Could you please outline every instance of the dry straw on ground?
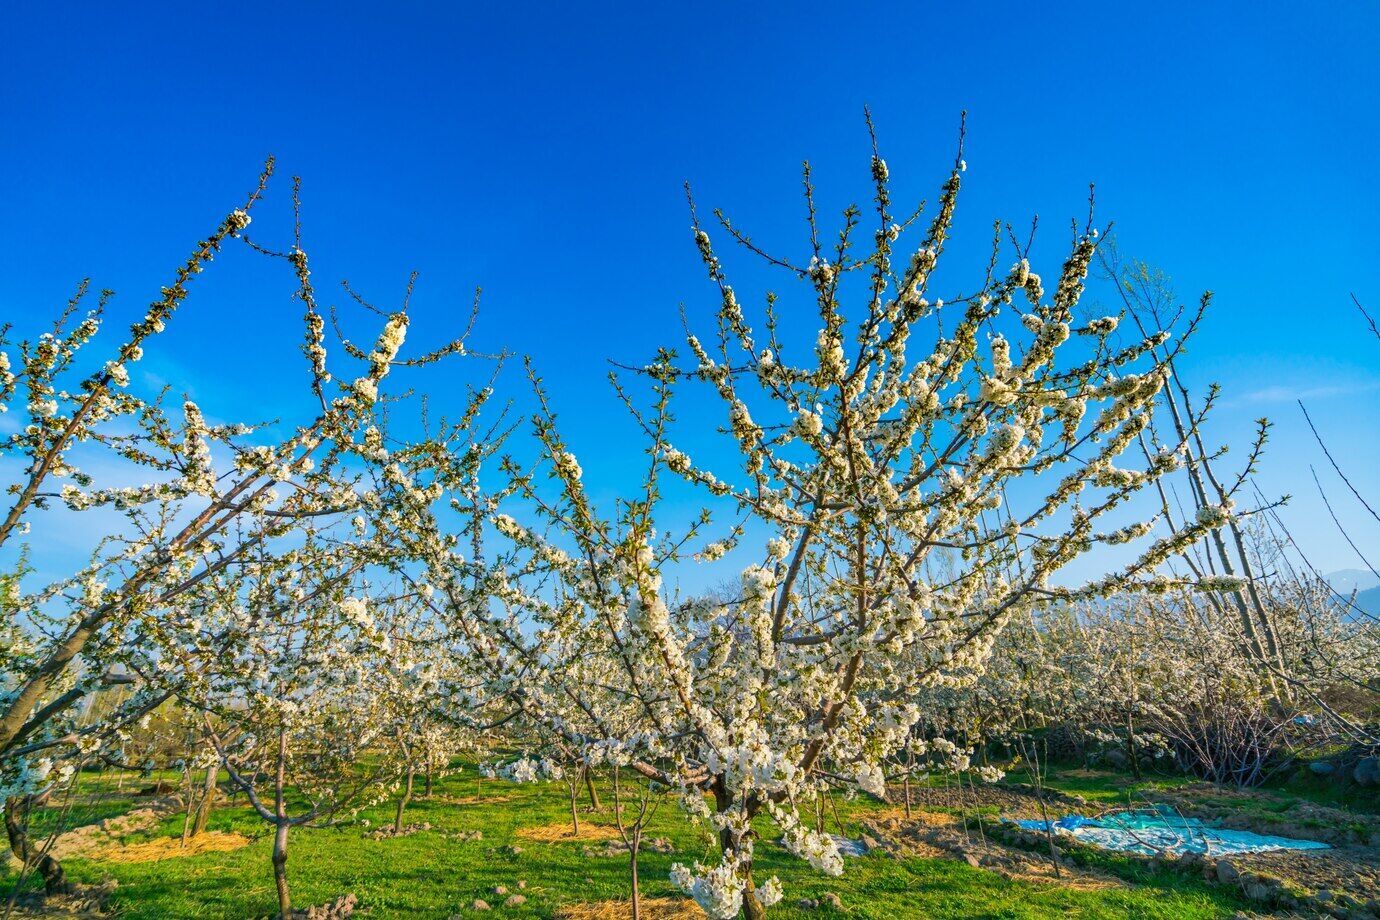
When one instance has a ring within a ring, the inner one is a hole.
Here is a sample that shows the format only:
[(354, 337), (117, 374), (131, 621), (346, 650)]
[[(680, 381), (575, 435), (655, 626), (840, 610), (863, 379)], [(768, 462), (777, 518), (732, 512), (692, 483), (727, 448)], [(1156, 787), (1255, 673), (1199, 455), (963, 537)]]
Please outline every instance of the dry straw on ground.
[(420, 802), (432, 802), (445, 805), (461, 806), (499, 804), (512, 800), (516, 796), (504, 794), (498, 795), (466, 795), (456, 796), (450, 795), (434, 796), (430, 798), (421, 799)]
[(1027, 882), (1044, 883), (1079, 891), (1100, 891), (1127, 887), (1127, 883), (1121, 879), (1085, 870), (1072, 870), (1065, 867), (1056, 877), (1052, 865), (1047, 862), (1032, 862), (1026, 864), (1021, 871), (1001, 871), (1002, 876), (1012, 879)]
[(168, 815), (181, 809), (181, 801), (169, 798), (133, 810), (123, 815), (74, 828), (60, 835), (54, 842), (50, 850), (51, 855), (60, 860), (75, 857), (89, 857), (96, 852), (118, 846), (118, 841), (127, 836), (153, 829)]
[(571, 823), (557, 823), (533, 827), (525, 827), (515, 830), (516, 835), (527, 840), (542, 842), (565, 842), (576, 841), (587, 842), (608, 840), (620, 836), (616, 827), (581, 822), (579, 835), (574, 834)]
[[(609, 900), (597, 902), (587, 902), (559, 907), (553, 916), (558, 920), (628, 920), (632, 917), (631, 900)], [(641, 916), (647, 920), (703, 920), (707, 916), (693, 901), (675, 898), (653, 898), (640, 900)]]
[(107, 862), (122, 863), (147, 862), (198, 855), (211, 852), (226, 852), (239, 849), (250, 844), (250, 839), (237, 833), (209, 831), (190, 838), (184, 843), (180, 837), (161, 837), (131, 845), (115, 845), (90, 852), (89, 857)]

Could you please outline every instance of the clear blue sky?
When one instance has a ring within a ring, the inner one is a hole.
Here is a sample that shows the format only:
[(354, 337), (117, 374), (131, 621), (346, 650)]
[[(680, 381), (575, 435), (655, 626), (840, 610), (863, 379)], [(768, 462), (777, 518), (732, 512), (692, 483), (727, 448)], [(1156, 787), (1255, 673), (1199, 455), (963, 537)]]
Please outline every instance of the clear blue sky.
[[(121, 292), (114, 315), (131, 319), (197, 239), (243, 196), (266, 153), (305, 180), (307, 245), (322, 289), (345, 276), (383, 304), (399, 293), (410, 269), (421, 270), (413, 337), (440, 341), (463, 320), (473, 285), (483, 284), (487, 304), (476, 343), (530, 352), (557, 393), (570, 435), (594, 484), (609, 490), (639, 466), (638, 446), (602, 379), (609, 356), (641, 362), (657, 344), (677, 342), (679, 305), (707, 310), (713, 301), (689, 239), (681, 182), (691, 179), (703, 204), (725, 206), (766, 243), (802, 252), (797, 164), (808, 156), (830, 209), (867, 194), (867, 147), (860, 112), (872, 106), (901, 200), (932, 196), (951, 159), (959, 110), (969, 110), (968, 164), (955, 258), (981, 261), (992, 219), (1045, 221), (1044, 271), (1055, 272), (1068, 218), (1083, 214), (1087, 183), (1097, 182), (1101, 217), (1116, 220), (1123, 249), (1169, 270), (1186, 299), (1213, 288), (1218, 306), (1190, 355), (1192, 377), (1227, 387), (1219, 432), (1235, 438), (1261, 413), (1280, 423), (1262, 478), (1267, 490), (1297, 493), (1291, 520), (1330, 569), (1357, 564), (1321, 515), (1306, 465), (1325, 463), (1303, 428), (1292, 394), (1303, 395), (1357, 482), (1380, 496), (1380, 349), (1348, 301), (1352, 290), (1380, 313), (1380, 193), (1374, 152), (1380, 147), (1380, 7), (1373, 3), (763, 4), (395, 4), (166, 5), (20, 4), (7, 11), (0, 58), (0, 317), (37, 330), (82, 276)], [(146, 371), (193, 393), (212, 413), (280, 415), (302, 378), (290, 286), (242, 278), (235, 268), (206, 277), (169, 335), (151, 350)], [(283, 182), (255, 229), (282, 232)], [(1348, 515), (1371, 547), (1380, 530)], [(446, 370), (426, 388), (445, 392)]]

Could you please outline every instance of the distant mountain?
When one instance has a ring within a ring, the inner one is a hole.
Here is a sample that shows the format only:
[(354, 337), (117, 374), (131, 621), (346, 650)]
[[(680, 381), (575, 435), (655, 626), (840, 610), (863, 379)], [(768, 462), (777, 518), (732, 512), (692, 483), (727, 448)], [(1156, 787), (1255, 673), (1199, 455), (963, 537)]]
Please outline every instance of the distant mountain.
[(1358, 593), (1353, 604), (1361, 610), (1374, 616), (1380, 616), (1380, 586), (1376, 586)]
[(1349, 595), (1353, 590), (1363, 592), (1380, 587), (1380, 578), (1370, 571), (1362, 569), (1343, 569), (1331, 573), (1324, 576), (1324, 580), (1335, 590), (1344, 595)]
[(1375, 616), (1380, 616), (1380, 578), (1368, 570), (1356, 569), (1344, 569), (1325, 575), (1324, 580), (1339, 594), (1345, 598), (1351, 598), (1352, 592), (1356, 592), (1354, 606), (1365, 612)]

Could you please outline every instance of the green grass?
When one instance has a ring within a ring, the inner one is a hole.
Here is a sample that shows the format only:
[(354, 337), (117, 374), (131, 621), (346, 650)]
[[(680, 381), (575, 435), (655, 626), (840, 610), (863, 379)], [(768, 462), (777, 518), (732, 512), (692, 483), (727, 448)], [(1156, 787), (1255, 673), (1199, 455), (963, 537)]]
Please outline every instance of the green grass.
[[(457, 913), (476, 916), (548, 917), (562, 903), (627, 897), (627, 858), (583, 855), (585, 843), (533, 843), (513, 836), (517, 827), (569, 821), (563, 787), (556, 785), (521, 786), (479, 779), (471, 768), (438, 784), (437, 795), (511, 796), (507, 801), (461, 806), (419, 799), (408, 810), (407, 821), (433, 823), (439, 829), (393, 840), (367, 840), (360, 826), (293, 830), (288, 868), (295, 904), (301, 907), (353, 892), (370, 917), (447, 918)], [(794, 907), (796, 900), (837, 893), (847, 916), (891, 920), (915, 917), (976, 918), (1226, 918), (1242, 906), (1232, 893), (1172, 872), (1109, 860), (1103, 867), (1135, 882), (1124, 889), (1081, 891), (1054, 884), (1016, 882), (954, 860), (894, 859), (878, 854), (848, 861), (843, 878), (825, 878), (768, 841), (758, 847), (758, 878), (780, 875), (788, 898), (770, 914), (784, 918), (826, 916), (829, 909), (807, 911)], [(236, 851), (128, 865), (73, 858), (66, 863), (70, 877), (86, 883), (112, 876), (120, 882), (113, 901), (123, 918), (151, 920), (268, 916), (275, 910), (266, 827), (242, 802), (216, 810), (209, 827), (258, 837), (250, 846)], [(647, 833), (672, 839), (676, 854), (645, 853), (642, 860), (643, 890), (648, 897), (674, 894), (667, 877), (672, 862), (712, 858), (716, 849), (709, 834), (686, 824), (669, 800), (656, 816)], [(519, 880), (527, 882), (525, 905), (506, 909), (492, 890), (500, 884), (516, 893)], [(391, 804), (384, 803), (362, 814), (376, 826), (391, 820)], [(875, 807), (860, 800), (840, 807), (846, 823)], [(182, 820), (175, 816), (149, 836), (179, 834)], [(496, 908), (489, 915), (474, 914), (467, 906), (482, 897)], [(450, 839), (445, 832), (482, 830), (480, 841)], [(98, 810), (122, 809), (130, 803), (102, 800)], [(604, 813), (586, 817), (596, 822), (610, 821), (606, 789)], [(87, 780), (95, 788), (109, 781)]]

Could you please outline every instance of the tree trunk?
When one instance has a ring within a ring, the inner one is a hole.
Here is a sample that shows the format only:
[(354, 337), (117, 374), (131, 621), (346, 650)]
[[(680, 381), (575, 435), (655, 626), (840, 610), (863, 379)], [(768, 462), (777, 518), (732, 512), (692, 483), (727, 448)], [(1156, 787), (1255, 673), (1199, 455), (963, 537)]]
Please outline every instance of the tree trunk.
[(1135, 740), (1135, 729), (1132, 709), (1128, 707), (1126, 720), (1127, 734), (1128, 757), (1130, 762), (1130, 768), (1134, 779), (1138, 780), (1142, 778), (1139, 763), (1139, 754)]
[(272, 855), (272, 861), (281, 919), (288, 920), (291, 916), (290, 896), (286, 871), (289, 824), (281, 819), (276, 825)]
[(64, 871), (59, 861), (48, 853), (35, 850), (27, 832), (26, 821), (31, 799), (27, 797), (13, 797), (5, 800), (4, 811), (5, 827), (11, 850), (26, 868), (34, 868), (43, 880), (45, 892), (49, 894), (64, 893), (71, 890)]
[(1059, 857), (1054, 839), (1053, 825), (1049, 816), (1044, 793), (1043, 774), (1032, 743), (1030, 749), (1026, 750), (1024, 740), (1022, 744), (1023, 753), (1029, 765), (1030, 775), (1036, 792), (1042, 818), (1053, 870), (1056, 878), (1061, 878), (1062, 874)]
[(181, 841), (184, 848), (192, 833), (192, 827), (194, 819), (194, 811), (197, 800), (192, 780), (192, 767), (190, 761), (185, 761), (182, 770), (183, 777), (182, 785), (186, 793), (183, 827)]
[(591, 807), (594, 810), (599, 810), (601, 806), (597, 789), (592, 778), (592, 772), (587, 765), (582, 767), (582, 772)]
[(632, 920), (641, 920), (640, 907), (640, 893), (638, 867), (638, 861), (640, 846), (640, 832), (635, 832), (633, 839), (629, 844), (631, 881), (631, 898)]
[(275, 832), (272, 856), (272, 862), (279, 903), (281, 920), (290, 920), (291, 914), (290, 896), (286, 872), (288, 836), (290, 825), (287, 816), (286, 797), (287, 731), (281, 726), (278, 733), (278, 744), (276, 770), (274, 778), (275, 822)]
[(743, 901), (742, 912), (746, 920), (766, 920), (766, 911), (755, 895), (751, 871), (751, 863), (745, 871), (746, 877), (745, 886), (743, 892)]
[(433, 765), (431, 759), (427, 758), (425, 766), (424, 789), (424, 797), (429, 798), (433, 795)]
[(217, 793), (217, 780), (219, 767), (218, 763), (214, 762), (207, 767), (201, 797), (198, 803), (191, 834), (194, 837), (205, 832)]
[[(743, 893), (742, 915), (749, 920), (765, 920), (765, 909), (757, 899), (753, 890), (751, 863), (749, 860), (744, 867), (745, 885)], [(721, 852), (726, 854), (731, 851), (737, 853), (741, 851), (740, 843), (731, 828), (724, 828), (719, 835)], [(714, 788), (717, 810), (722, 811), (729, 800), (722, 779), (718, 779)]]
[(570, 803), (570, 809), (573, 826), (573, 836), (578, 837), (580, 832), (578, 812), (578, 791), (577, 780), (572, 778), (568, 784)]
[(411, 798), (414, 785), (415, 767), (409, 762), (404, 790), (402, 795), (398, 802), (394, 825), (394, 835), (400, 835), (403, 830), (403, 823), (404, 811)]

